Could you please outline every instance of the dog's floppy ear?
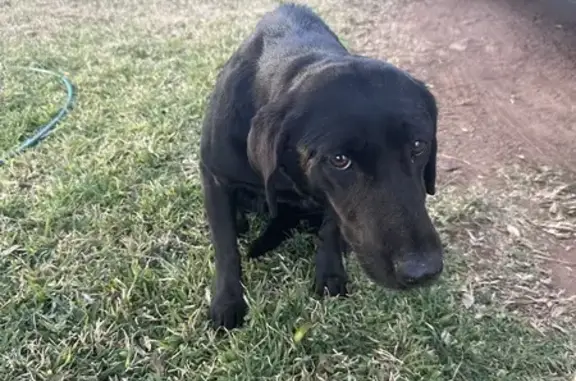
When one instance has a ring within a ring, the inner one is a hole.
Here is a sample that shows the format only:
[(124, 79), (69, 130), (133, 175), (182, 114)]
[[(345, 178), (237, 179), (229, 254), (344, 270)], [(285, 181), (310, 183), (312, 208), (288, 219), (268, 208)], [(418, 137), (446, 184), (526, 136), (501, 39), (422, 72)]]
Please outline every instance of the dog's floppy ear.
[(435, 194), (437, 155), (437, 140), (436, 136), (437, 132), (437, 127), (438, 111), (436, 101), (434, 96), (428, 89), (425, 83), (421, 81), (418, 81), (422, 87), (424, 95), (425, 105), (433, 124), (434, 131), (433, 132), (433, 138), (430, 149), (429, 159), (424, 169), (424, 174), (423, 174), (426, 191), (430, 196)]
[(247, 154), (250, 164), (261, 176), (263, 180), (265, 189), (266, 200), (271, 217), (273, 218), (277, 215), (276, 192), (273, 182), (274, 178), (279, 174), (278, 169), (280, 157), (283, 151), (287, 136), (285, 124), (286, 108), (283, 103), (275, 102), (264, 106), (259, 110), (252, 119), (250, 131), (247, 140)]

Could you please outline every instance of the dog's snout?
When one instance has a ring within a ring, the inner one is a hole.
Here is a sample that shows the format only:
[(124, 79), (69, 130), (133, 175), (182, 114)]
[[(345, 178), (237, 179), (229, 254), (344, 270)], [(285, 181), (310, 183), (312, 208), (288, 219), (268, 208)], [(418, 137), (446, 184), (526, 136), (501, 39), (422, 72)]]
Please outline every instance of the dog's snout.
[(398, 282), (403, 286), (410, 287), (421, 285), (433, 280), (439, 276), (443, 270), (443, 263), (441, 253), (425, 253), (412, 256), (412, 258), (398, 262), (395, 267), (395, 275)]

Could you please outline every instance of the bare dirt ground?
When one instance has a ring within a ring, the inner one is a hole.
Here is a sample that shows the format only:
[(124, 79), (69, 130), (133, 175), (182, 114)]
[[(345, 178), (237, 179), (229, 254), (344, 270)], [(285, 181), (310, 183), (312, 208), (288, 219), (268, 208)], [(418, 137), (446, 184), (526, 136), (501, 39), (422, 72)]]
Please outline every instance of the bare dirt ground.
[[(355, 37), (352, 43), (355, 50), (392, 61), (431, 83), (440, 105), (440, 181), (465, 185), (476, 179), (499, 186), (493, 175), (497, 169), (518, 164), (524, 167), (549, 166), (572, 173), (576, 172), (576, 4), (566, 0), (543, 1), (533, 0), (516, 1), (492, 0), (423, 0), (408, 2), (407, 6), (386, 8), (376, 4), (369, 5), (365, 16), (350, 15), (358, 28), (346, 32)], [(561, 245), (552, 239), (548, 244), (550, 255), (558, 260), (550, 262), (556, 283), (570, 293), (576, 293), (576, 273), (568, 263), (576, 263), (576, 245)]]

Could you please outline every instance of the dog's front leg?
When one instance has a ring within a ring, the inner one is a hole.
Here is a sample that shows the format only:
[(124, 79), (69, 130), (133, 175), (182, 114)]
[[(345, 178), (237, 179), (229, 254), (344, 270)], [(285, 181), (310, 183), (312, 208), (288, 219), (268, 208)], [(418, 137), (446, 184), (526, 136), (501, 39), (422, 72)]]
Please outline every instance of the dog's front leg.
[(344, 267), (342, 258), (343, 254), (342, 240), (338, 226), (332, 219), (328, 218), (319, 230), (319, 243), (315, 258), (315, 292), (322, 297), (326, 291), (331, 296), (335, 296), (339, 295), (343, 296), (347, 294), (347, 290), (346, 286), (348, 279)]
[(230, 329), (240, 326), (247, 311), (247, 306), (243, 298), (243, 290), (241, 282), (242, 273), (240, 257), (237, 244), (236, 231), (236, 208), (233, 191), (219, 182), (203, 167), (201, 173), (203, 188), (205, 208), (215, 254), (215, 294), (210, 305), (210, 316), (214, 328), (222, 327)]

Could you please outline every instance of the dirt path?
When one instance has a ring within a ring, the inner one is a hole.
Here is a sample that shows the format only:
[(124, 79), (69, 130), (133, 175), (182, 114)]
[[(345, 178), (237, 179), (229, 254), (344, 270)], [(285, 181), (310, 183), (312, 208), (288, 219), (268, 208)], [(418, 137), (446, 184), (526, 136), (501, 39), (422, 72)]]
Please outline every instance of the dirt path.
[[(477, 177), (489, 182), (495, 169), (515, 163), (527, 165), (549, 165), (576, 173), (576, 7), (567, 0), (542, 1), (468, 0), (422, 0), (409, 2), (406, 6), (392, 7), (373, 5), (365, 18), (357, 16), (358, 29), (348, 32), (355, 36), (354, 49), (394, 62), (428, 81), (437, 95), (441, 108), (440, 141), (440, 178), (446, 181), (466, 183)], [(552, 265), (557, 284), (576, 294), (576, 268), (573, 273), (566, 266)], [(554, 245), (553, 254), (566, 261), (576, 262), (576, 247), (566, 249), (560, 245)]]

